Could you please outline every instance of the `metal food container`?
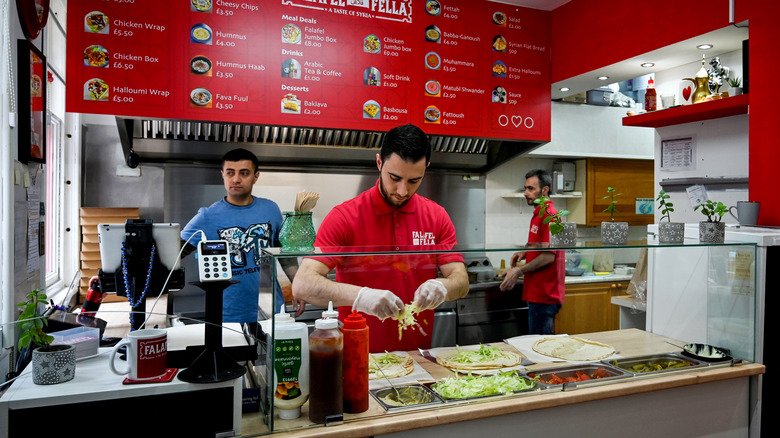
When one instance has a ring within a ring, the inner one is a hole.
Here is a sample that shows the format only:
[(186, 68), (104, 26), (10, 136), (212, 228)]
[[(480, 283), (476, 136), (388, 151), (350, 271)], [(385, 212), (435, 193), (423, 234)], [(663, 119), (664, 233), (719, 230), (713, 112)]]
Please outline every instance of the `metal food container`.
[[(634, 375), (622, 369), (603, 363), (592, 363), (594, 364), (575, 365), (526, 371), (525, 373), (529, 378), (537, 380), (548, 387), (575, 386), (586, 384), (595, 384), (606, 381), (631, 377)], [(556, 377), (563, 381), (559, 383), (551, 383)], [(582, 378), (583, 375), (588, 378)]]
[[(471, 400), (506, 395), (506, 393), (500, 393), (461, 398), (448, 398), (437, 392), (433, 386), (440, 382), (430, 382), (424, 384), (428, 389), (444, 401), (445, 403), (466, 400)], [(537, 391), (547, 388), (547, 386), (526, 376), (519, 372), (516, 371), (512, 372), (534, 386), (530, 388), (516, 391), (512, 391), (511, 394), (518, 394)], [(483, 378), (483, 377), (475, 375), (473, 378)]]
[(703, 362), (695, 359), (689, 358), (677, 353), (667, 353), (609, 360), (603, 360), (602, 363), (608, 364), (624, 370), (634, 375), (644, 375), (676, 371), (705, 366)]
[[(396, 386), (395, 389), (391, 387), (375, 389), (368, 391), (386, 412), (432, 405), (443, 404), (443, 402), (435, 393), (425, 386), (418, 384)], [(396, 405), (391, 402), (397, 400), (396, 388), (403, 400), (414, 400), (414, 403)]]

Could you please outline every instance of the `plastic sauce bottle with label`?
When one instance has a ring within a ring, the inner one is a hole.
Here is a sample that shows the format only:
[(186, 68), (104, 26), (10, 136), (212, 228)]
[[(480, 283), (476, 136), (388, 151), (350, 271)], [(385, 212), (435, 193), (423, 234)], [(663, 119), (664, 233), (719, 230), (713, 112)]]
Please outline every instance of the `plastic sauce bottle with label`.
[(645, 95), (645, 111), (655, 111), (657, 108), (657, 96), (656, 91), (654, 87), (654, 80), (649, 78), (648, 84)]
[(343, 401), (342, 392), (343, 376), (342, 371), (343, 349), (343, 336), (339, 328), (339, 320), (331, 318), (323, 318), (315, 321), (315, 329), (309, 337), (310, 378), (311, 382), (309, 408), (309, 420), (315, 423), (325, 423), (343, 420)]
[(354, 311), (345, 319), (342, 329), (344, 338), (343, 361), (343, 407), (345, 412), (352, 413), (360, 413), (368, 410), (369, 394), (368, 390), (369, 382), (368, 376), (369, 344), (369, 329), (363, 315)]
[(300, 417), (301, 407), (309, 397), (309, 357), (308, 328), (304, 322), (296, 322), (292, 316), (284, 311), (283, 303), (279, 314), (274, 315), (274, 334), (273, 349), (274, 391), (273, 402), (280, 419), (294, 419)]

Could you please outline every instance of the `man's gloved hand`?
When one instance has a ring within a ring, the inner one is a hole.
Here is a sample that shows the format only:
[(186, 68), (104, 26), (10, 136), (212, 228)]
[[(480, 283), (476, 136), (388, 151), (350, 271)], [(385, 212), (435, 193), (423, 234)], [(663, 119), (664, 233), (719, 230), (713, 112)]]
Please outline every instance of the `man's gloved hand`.
[(389, 290), (372, 289), (364, 286), (359, 292), (353, 304), (352, 309), (364, 313), (375, 316), (381, 320), (391, 317), (397, 317), (400, 313), (404, 306), (403, 301)]
[(445, 301), (447, 294), (447, 289), (441, 281), (434, 279), (430, 279), (419, 286), (415, 292), (414, 301), (420, 311), (429, 309), (433, 309), (437, 307)]

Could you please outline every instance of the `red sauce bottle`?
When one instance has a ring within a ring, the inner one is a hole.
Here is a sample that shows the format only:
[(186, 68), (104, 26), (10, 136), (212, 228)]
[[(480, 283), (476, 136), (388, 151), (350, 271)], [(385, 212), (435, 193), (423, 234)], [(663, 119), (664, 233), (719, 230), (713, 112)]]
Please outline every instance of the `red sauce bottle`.
[(360, 413), (368, 410), (369, 395), (368, 388), (369, 384), (368, 373), (369, 347), (369, 331), (365, 318), (354, 310), (344, 321), (342, 332), (344, 337), (343, 360), (343, 407), (345, 412), (352, 413)]
[(656, 91), (654, 87), (654, 80), (649, 78), (648, 85), (646, 90), (645, 99), (645, 111), (653, 111), (657, 110), (657, 96)]
[(315, 321), (315, 329), (309, 337), (310, 382), (309, 409), (309, 419), (314, 423), (325, 423), (331, 421), (341, 421), (343, 417), (343, 406), (342, 391), (343, 377), (342, 372), (343, 350), (343, 336), (339, 328), (338, 319), (324, 318)]

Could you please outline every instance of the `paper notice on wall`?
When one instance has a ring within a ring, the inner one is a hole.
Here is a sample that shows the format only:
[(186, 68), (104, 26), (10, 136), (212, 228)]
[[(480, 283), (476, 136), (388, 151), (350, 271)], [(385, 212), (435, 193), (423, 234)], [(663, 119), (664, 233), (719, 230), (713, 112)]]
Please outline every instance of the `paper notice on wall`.
[(696, 170), (695, 153), (695, 137), (689, 137), (665, 140), (661, 141), (661, 157), (660, 168), (664, 171), (675, 171)]
[(28, 222), (27, 231), (27, 273), (30, 274), (40, 269), (40, 259), (39, 255), (40, 247), (40, 239), (43, 237), (39, 235), (40, 225), (40, 195), (39, 190), (35, 187), (29, 187), (27, 190), (27, 218)]
[(693, 185), (686, 189), (691, 206), (695, 207), (702, 204), (708, 200), (708, 194), (705, 185)]

